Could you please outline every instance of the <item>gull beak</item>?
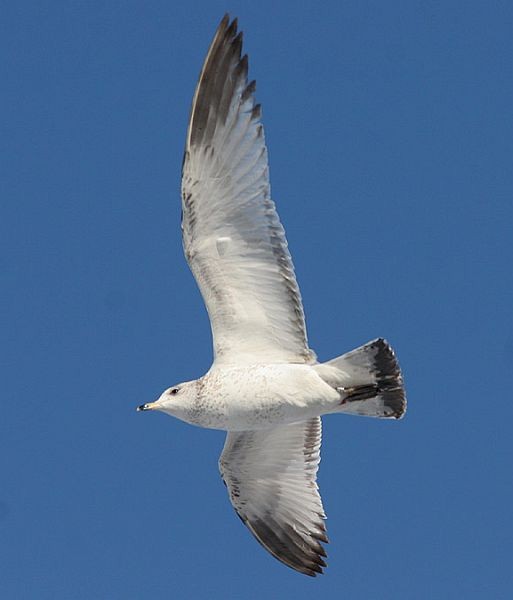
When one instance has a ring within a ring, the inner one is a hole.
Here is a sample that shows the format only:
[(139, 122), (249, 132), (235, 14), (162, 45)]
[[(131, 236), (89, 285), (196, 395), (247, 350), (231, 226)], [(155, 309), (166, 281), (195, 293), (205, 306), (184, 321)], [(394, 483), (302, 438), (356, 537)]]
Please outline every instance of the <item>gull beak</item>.
[(144, 404), (138, 406), (136, 410), (139, 411), (143, 411), (154, 410), (156, 407), (157, 402), (153, 402)]

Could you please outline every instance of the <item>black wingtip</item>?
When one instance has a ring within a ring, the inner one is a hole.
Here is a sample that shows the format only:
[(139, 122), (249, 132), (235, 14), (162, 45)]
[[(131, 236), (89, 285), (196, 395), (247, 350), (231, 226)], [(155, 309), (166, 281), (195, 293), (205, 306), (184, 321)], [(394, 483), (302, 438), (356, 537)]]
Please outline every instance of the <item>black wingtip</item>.
[(242, 94), (241, 99), (242, 103), (246, 101), (255, 93), (256, 89), (256, 81), (252, 80), (246, 87)]
[(313, 538), (303, 537), (292, 527), (279, 526), (269, 514), (266, 519), (252, 519), (250, 523), (249, 519), (243, 519), (243, 521), (263, 547), (267, 549), (272, 555), (287, 566), (305, 575), (314, 577), (319, 574), (323, 574), (323, 570), (327, 565), (323, 558), (327, 556), (323, 548), (319, 551), (320, 544), (315, 542)]
[(251, 112), (251, 117), (253, 120), (257, 120), (261, 118), (261, 106), (260, 104), (256, 104), (253, 108)]
[(230, 14), (226, 13), (220, 23), (212, 41), (200, 75), (200, 79), (197, 86), (192, 108), (189, 128), (188, 147), (208, 145), (218, 125), (226, 123), (230, 106), (239, 87), (247, 85), (248, 64), (247, 55), (241, 58), (243, 42), (243, 34), (238, 29), (238, 21), (236, 17), (230, 22)]
[(218, 29), (219, 31), (221, 28), (225, 28), (227, 27), (230, 20), (230, 17), (228, 12), (226, 12), (222, 18), (219, 24)]
[(236, 34), (238, 25), (238, 21), (237, 18), (234, 18), (227, 28), (225, 36), (228, 38), (228, 37), (232, 37)]

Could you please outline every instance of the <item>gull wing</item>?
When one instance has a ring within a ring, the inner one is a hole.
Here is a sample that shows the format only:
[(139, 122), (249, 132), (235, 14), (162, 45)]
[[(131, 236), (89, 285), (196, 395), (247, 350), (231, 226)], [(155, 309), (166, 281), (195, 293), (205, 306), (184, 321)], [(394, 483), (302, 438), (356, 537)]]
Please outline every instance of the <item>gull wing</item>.
[(182, 230), (185, 256), (201, 290), (211, 322), (216, 362), (230, 363), (287, 362), (306, 363), (315, 362), (315, 355), (308, 347), (302, 302), (284, 232), (270, 194), (268, 162), (263, 129), (260, 119), (260, 106), (254, 101), (255, 81), (248, 83), (248, 56), (241, 57), (242, 33), (237, 33), (237, 22), (225, 16), (219, 26), (208, 52), (194, 96), (187, 136), (182, 177)]
[(290, 567), (307, 575), (314, 576), (326, 566), (323, 558), (326, 554), (320, 542), (328, 542), (323, 521), (325, 517), (316, 481), (316, 476), (320, 459), (321, 429), (321, 419), (317, 417), (310, 420), (270, 429), (240, 432), (229, 432), (219, 462), (220, 471), (227, 487), (232, 504), (240, 517), (259, 542), (275, 557)]

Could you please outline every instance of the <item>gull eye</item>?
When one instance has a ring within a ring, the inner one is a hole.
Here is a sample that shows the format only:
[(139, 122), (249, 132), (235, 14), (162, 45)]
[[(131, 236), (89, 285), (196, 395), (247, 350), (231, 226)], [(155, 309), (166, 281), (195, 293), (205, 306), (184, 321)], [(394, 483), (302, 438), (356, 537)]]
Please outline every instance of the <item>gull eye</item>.
[(175, 395), (179, 392), (179, 388), (174, 388), (172, 389), (171, 389), (170, 393), (171, 395)]

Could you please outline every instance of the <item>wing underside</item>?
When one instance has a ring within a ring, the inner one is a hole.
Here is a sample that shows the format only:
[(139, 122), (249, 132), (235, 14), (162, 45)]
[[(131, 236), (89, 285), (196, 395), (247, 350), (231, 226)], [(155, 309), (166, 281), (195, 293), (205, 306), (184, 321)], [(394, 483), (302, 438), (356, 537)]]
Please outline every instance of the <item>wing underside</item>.
[(223, 479), (227, 486), (232, 504), (243, 521), (259, 542), (276, 558), (297, 571), (312, 576), (321, 573), (326, 564), (323, 560), (326, 554), (321, 542), (328, 542), (324, 521), (325, 517), (316, 481), (316, 476), (320, 459), (321, 429), (321, 419), (317, 417), (307, 421), (265, 430), (228, 433), (219, 464)]
[(206, 58), (193, 100), (184, 158), (182, 185), (182, 224), (184, 252), (202, 293), (211, 321), (216, 361), (259, 362), (314, 362), (315, 356), (308, 347), (302, 302), (284, 232), (270, 195), (267, 153), (259, 106), (254, 100), (255, 82), (248, 82), (248, 56), (241, 56), (242, 33), (237, 33), (237, 24), (225, 17), (218, 28)]

